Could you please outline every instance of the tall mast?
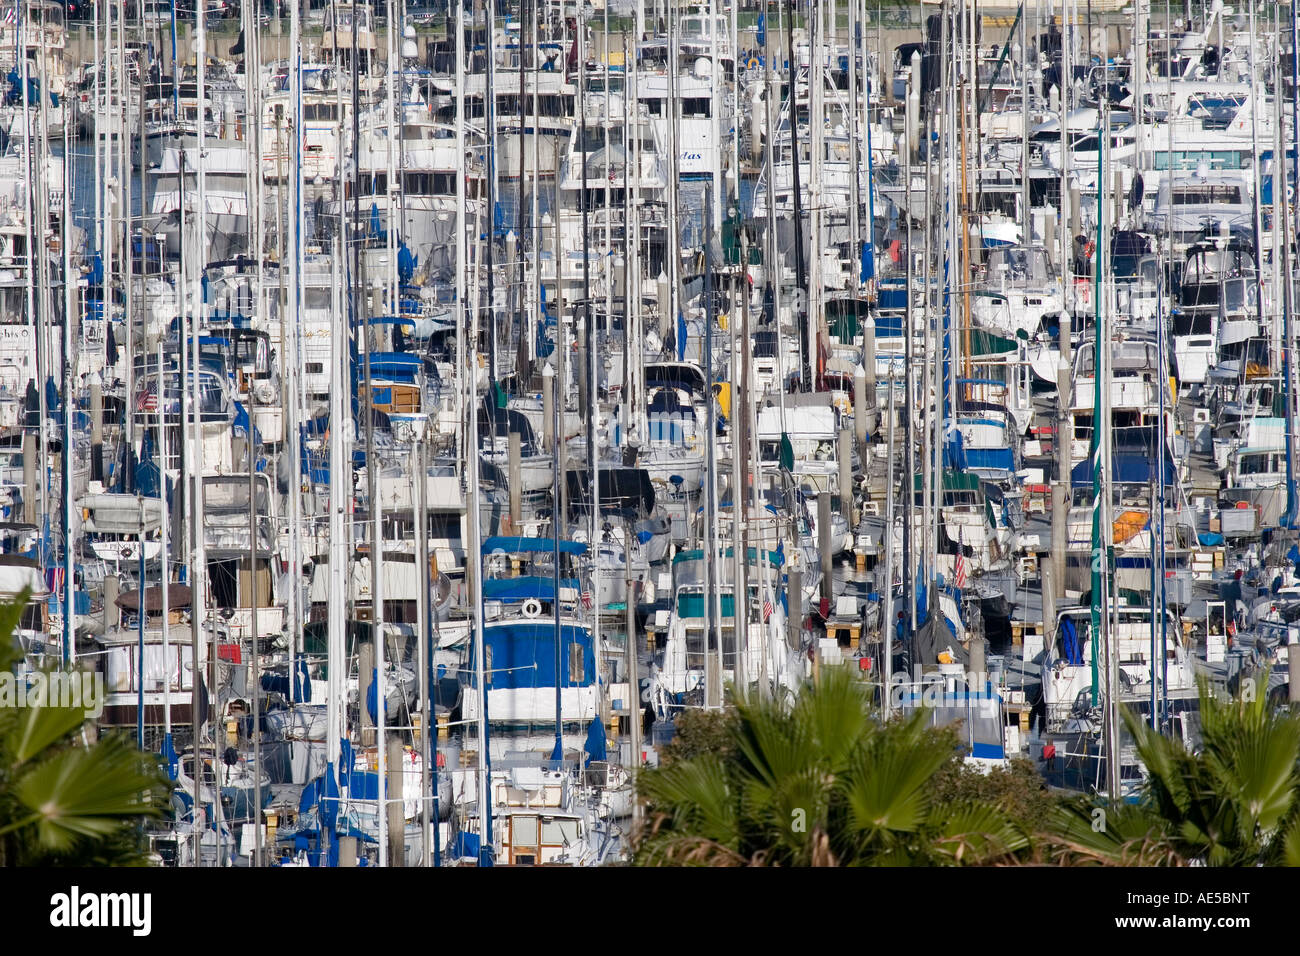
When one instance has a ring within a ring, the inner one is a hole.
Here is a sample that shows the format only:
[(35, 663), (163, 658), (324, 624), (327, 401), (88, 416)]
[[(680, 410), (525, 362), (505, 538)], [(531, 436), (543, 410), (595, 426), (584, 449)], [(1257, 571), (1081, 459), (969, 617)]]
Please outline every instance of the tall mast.
[[(706, 428), (708, 484), (706, 490), (706, 565), (712, 600), (707, 603), (711, 619), (706, 632), (717, 644), (717, 698), (711, 702), (721, 710), (723, 706), (724, 639), (721, 606), (720, 557), (717, 530), (718, 494), (716, 442), (716, 407), (713, 386), (714, 293), (713, 289), (712, 232), (714, 225), (712, 217), (712, 196), (706, 196), (703, 210), (704, 220), (704, 260), (705, 330), (704, 375), (706, 387)], [(715, 689), (706, 683), (706, 707)], [(733, 594), (733, 629), (737, 620)]]
[[(789, 16), (786, 22), (787, 42), (788, 111), (790, 138), (794, 240), (794, 252), (796, 267), (796, 289), (807, 291), (807, 276), (804, 262), (800, 160), (798, 141), (797, 63), (793, 35), (793, 26), (798, 0), (790, 0)], [(801, 368), (801, 390), (809, 391), (813, 388), (810, 353), (812, 345), (808, 331), (808, 323), (811, 319), (798, 315), (798, 311), (805, 311), (811, 316), (811, 304), (804, 310), (796, 309), (795, 319), (799, 332)], [(774, 229), (776, 224), (771, 218), (769, 228)], [(811, 23), (816, 17), (808, 17), (805, 23)], [(769, 140), (775, 132), (769, 129)], [(810, 72), (810, 99), (812, 89)], [(769, 188), (769, 194), (774, 186), (774, 182)]]
[[(1287, 509), (1281, 525), (1295, 529), (1300, 509), (1300, 490), (1298, 490), (1295, 458), (1296, 402), (1293, 377), (1294, 357), (1292, 350), (1295, 307), (1294, 279), (1284, 281), (1285, 295), (1283, 361), (1286, 419)], [(1300, 5), (1293, 4), (1291, 15), (1292, 66), (1291, 103), (1293, 130), (1300, 130), (1300, 73)], [(1274, 176), (1274, 195), (1275, 209), (1279, 206), (1277, 196), (1286, 196), (1286, 177), (1284, 172), (1282, 177)], [(1300, 189), (1300, 146), (1292, 158), (1292, 172), (1296, 185)], [(1291, 231), (1292, 239), (1300, 234), (1300, 202), (1296, 202)], [(1284, 170), (1285, 157), (1279, 154), (1275, 159), (1275, 169)], [(1276, 123), (1281, 128), (1282, 118), (1279, 108)], [(1285, 210), (1285, 201), (1279, 207)]]
[[(807, 371), (807, 391), (815, 390), (820, 385), (819, 336), (822, 312), (823, 284), (821, 274), (823, 209), (823, 164), (825, 144), (824, 98), (826, 43), (824, 26), (825, 8), (820, 4), (810, 4), (808, 14), (810, 63), (808, 76), (809, 96), (809, 143), (810, 165), (809, 202), (809, 249), (806, 293), (808, 305), (806, 320), (807, 348), (805, 363)], [(800, 158), (796, 155), (794, 161), (796, 169)], [(797, 123), (792, 119), (792, 129)]]
[[(76, 661), (74, 606), (74, 550), (72, 536), (72, 418), (75, 407), (74, 354), (72, 329), (75, 318), (75, 287), (71, 255), (72, 223), (72, 169), (73, 159), (70, 147), (68, 108), (65, 100), (63, 131), (63, 208), (61, 212), (62, 240), (61, 244), (64, 297), (63, 308), (62, 377), (62, 509), (64, 576), (63, 589), (63, 665), (68, 668)], [(42, 83), (41, 98), (48, 95)]]
[[(479, 441), (477, 405), (478, 333), (478, 304), (467, 299), (465, 278), (466, 258), (464, 147), (464, 0), (456, 0), (456, 116), (459, 174), (457, 178), (457, 299), (460, 329), (469, 321), (470, 335), (462, 342), (464, 359), (460, 364), (465, 380), (463, 407), (468, 418), (468, 447), (462, 457), (469, 474), (469, 504), (467, 520), (469, 551), (473, 564), (470, 599), (476, 682), (479, 698), (477, 732), (479, 755), (476, 791), (480, 832), (480, 865), (492, 865), (491, 804), (489, 789), (490, 760), (488, 734), (485, 650), (486, 645), (483, 621), (482, 576), (483, 571), (478, 451)], [(469, 556), (465, 572), (470, 573)]]
[[(352, 489), (350, 456), (345, 453), (345, 444), (353, 425), (351, 413), (345, 404), (345, 396), (351, 394), (346, 325), (340, 321), (330, 322), (330, 413), (329, 453), (330, 457), (328, 592), (327, 602), (328, 672), (326, 752), (327, 756), (326, 780), (335, 783), (341, 758), (341, 737), (346, 730), (344, 693), (347, 662), (345, 643), (346, 615), (345, 596), (351, 591), (346, 526), (351, 511)], [(330, 267), (334, 274), (331, 289), (333, 315), (343, 315), (338, 270), (342, 257), (345, 231), (340, 229)]]
[(720, 89), (722, 82), (718, 52), (718, 25), (717, 0), (709, 0), (708, 15), (711, 59), (710, 82), (711, 112), (710, 133), (713, 140), (713, 148), (710, 159), (711, 163), (712, 192), (711, 213), (715, 228), (720, 228), (723, 221), (723, 206), (726, 193), (722, 176), (722, 147), (721, 100)]

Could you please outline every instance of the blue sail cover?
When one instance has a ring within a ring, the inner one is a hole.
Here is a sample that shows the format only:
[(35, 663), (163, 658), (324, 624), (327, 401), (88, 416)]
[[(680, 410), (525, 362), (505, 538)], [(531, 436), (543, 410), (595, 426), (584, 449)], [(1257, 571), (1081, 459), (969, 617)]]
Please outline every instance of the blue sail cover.
[(175, 781), (177, 778), (177, 774), (179, 762), (179, 754), (176, 752), (171, 734), (166, 734), (160, 752), (160, 756), (165, 764), (167, 773), (170, 780)]
[[(1114, 483), (1125, 484), (1149, 485), (1155, 482), (1157, 475), (1157, 466), (1152, 458), (1133, 453), (1125, 453), (1112, 455), (1112, 479)], [(1086, 459), (1072, 469), (1071, 480), (1073, 487), (1093, 487), (1093, 469), (1091, 459)], [(1172, 461), (1166, 456), (1163, 463), (1164, 469), (1164, 483), (1171, 487), (1176, 481), (1176, 473)]]
[[(494, 600), (509, 603), (519, 603), (532, 598), (542, 601), (551, 601), (555, 599), (555, 589), (553, 576), (518, 576), (516, 577), (483, 580), (483, 596), (485, 600)], [(577, 579), (561, 579), (561, 587), (576, 590), (580, 587)]]
[[(482, 554), (487, 555), (495, 553), (553, 553), (556, 549), (555, 539), (503, 536), (491, 536), (482, 543)], [(587, 552), (587, 545), (582, 542), (561, 540), (558, 549), (563, 554), (581, 556)]]
[(964, 460), (964, 469), (979, 471), (1000, 471), (1011, 472), (1015, 471), (1014, 451), (1010, 448), (961, 448), (961, 455)]
[(1062, 641), (1068, 663), (1073, 666), (1081, 666), (1083, 662), (1082, 647), (1079, 641), (1074, 623), (1070, 618), (1064, 618), (1061, 627)]
[[(1157, 457), (1163, 461), (1163, 482), (1169, 486), (1175, 485), (1176, 471), (1168, 446), (1164, 448), (1162, 454), (1157, 452), (1159, 444), (1155, 426), (1144, 426), (1115, 427), (1112, 434), (1112, 479), (1115, 483), (1148, 485), (1154, 482), (1157, 476), (1156, 463)], [(1091, 458), (1082, 462), (1071, 471), (1071, 482), (1074, 487), (1086, 486), (1092, 488), (1093, 478)]]
[[(377, 697), (378, 693), (377, 670), (372, 670), (372, 676), (367, 695), (367, 709), (372, 721), (378, 724), (378, 716)], [(387, 720), (389, 709), (385, 699), (385, 719)]]
[[(598, 717), (593, 719), (589, 725), (584, 750), (587, 756), (587, 762), (607, 760), (607, 743), (605, 729)], [(639, 715), (634, 712), (630, 719), (639, 719)]]

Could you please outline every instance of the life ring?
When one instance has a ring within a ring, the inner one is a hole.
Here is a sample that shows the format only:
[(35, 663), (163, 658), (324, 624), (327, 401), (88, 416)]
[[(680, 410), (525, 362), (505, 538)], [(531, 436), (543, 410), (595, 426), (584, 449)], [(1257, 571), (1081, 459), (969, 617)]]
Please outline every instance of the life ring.
[(528, 618), (537, 618), (541, 616), (543, 608), (540, 601), (535, 598), (528, 598), (523, 602), (521, 610), (524, 616)]
[(759, 60), (755, 57), (751, 57), (746, 65), (748, 69), (755, 69), (759, 67)]

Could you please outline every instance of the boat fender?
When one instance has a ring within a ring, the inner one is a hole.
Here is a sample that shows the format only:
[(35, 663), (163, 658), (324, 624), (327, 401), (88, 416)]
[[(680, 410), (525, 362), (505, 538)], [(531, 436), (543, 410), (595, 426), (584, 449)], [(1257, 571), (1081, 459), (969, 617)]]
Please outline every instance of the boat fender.
[(522, 609), (523, 615), (528, 618), (538, 618), (542, 613), (542, 606), (540, 601), (535, 598), (529, 598), (523, 602)]

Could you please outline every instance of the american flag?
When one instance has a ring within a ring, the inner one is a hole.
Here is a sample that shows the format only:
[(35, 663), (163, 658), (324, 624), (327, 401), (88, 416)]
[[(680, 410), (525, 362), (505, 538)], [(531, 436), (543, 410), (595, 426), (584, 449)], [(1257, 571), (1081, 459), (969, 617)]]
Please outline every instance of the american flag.
[(592, 605), (592, 594), (590, 590), (587, 590), (582, 592), (581, 598), (584, 609), (591, 609)]
[(12, 25), (16, 23), (17, 15), (17, 5), (15, 5), (6, 9), (4, 15), (4, 21), (6, 25)]
[(137, 398), (137, 411), (152, 412), (156, 411), (158, 406), (158, 398), (156, 388), (154, 382), (150, 382), (145, 385), (144, 389)]
[(763, 607), (763, 621), (766, 623), (774, 612), (774, 608), (770, 599), (765, 597)]
[(954, 584), (957, 588), (962, 589), (967, 585), (968, 578), (965, 559), (963, 555), (959, 553), (956, 558), (954, 574)]

